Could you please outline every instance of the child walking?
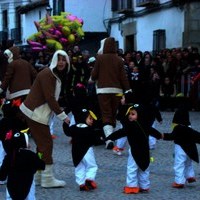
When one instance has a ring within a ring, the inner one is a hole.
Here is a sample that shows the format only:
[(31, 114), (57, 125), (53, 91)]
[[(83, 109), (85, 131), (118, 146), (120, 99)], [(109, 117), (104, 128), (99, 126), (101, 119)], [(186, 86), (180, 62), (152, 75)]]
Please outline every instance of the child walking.
[(19, 109), (18, 104), (19, 100), (13, 100), (11, 101), (7, 101), (3, 106), (3, 110), (4, 116), (0, 123), (0, 139), (2, 142), (3, 147), (6, 154), (5, 155), (2, 164), (0, 168), (0, 181), (7, 181), (6, 190), (6, 200), (15, 200), (19, 199), (28, 200), (35, 200), (35, 190), (34, 175), (37, 170), (45, 170), (45, 163), (41, 160), (37, 154), (29, 149), (28, 135), (27, 132), (28, 130), (26, 125), (20, 117)]
[(178, 188), (182, 188), (184, 187), (186, 183), (191, 183), (196, 182), (195, 174), (193, 166), (193, 161), (199, 163), (199, 158), (196, 143), (200, 143), (200, 133), (196, 131), (190, 127), (189, 113), (185, 106), (181, 106), (175, 113), (172, 121), (173, 123), (173, 130), (171, 134), (167, 133), (164, 134), (164, 140), (174, 140), (175, 145), (174, 148), (174, 171), (175, 175), (174, 182), (171, 187)]
[(76, 183), (79, 185), (80, 191), (87, 191), (92, 190), (97, 188), (97, 183), (96, 185), (95, 179), (98, 168), (95, 158), (95, 157), (93, 149), (93, 145), (99, 144), (100, 139), (93, 128), (94, 122), (97, 118), (95, 114), (90, 110), (84, 109), (81, 110), (80, 116), (79, 123), (73, 124), (75, 125), (70, 126), (65, 123), (63, 123), (63, 127), (64, 133), (68, 136), (72, 137), (72, 157), (75, 168), (75, 173)]
[(150, 187), (149, 172), (150, 157), (148, 140), (150, 134), (158, 139), (162, 139), (162, 134), (160, 133), (149, 124), (145, 118), (145, 111), (141, 105), (136, 104), (129, 107), (125, 115), (125, 120), (123, 126), (123, 128), (118, 130), (119, 131), (114, 132), (108, 137), (105, 139), (115, 140), (122, 137), (126, 136), (130, 147), (129, 152), (127, 167), (126, 185), (124, 188), (124, 193), (129, 194), (135, 194), (141, 192), (148, 192)]

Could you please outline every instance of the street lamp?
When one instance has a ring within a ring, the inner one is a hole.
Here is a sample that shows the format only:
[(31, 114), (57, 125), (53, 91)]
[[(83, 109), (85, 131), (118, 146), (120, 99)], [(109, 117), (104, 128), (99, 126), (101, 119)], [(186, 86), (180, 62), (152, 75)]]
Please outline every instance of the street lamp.
[(51, 16), (52, 9), (49, 4), (46, 8), (46, 11), (49, 16)]

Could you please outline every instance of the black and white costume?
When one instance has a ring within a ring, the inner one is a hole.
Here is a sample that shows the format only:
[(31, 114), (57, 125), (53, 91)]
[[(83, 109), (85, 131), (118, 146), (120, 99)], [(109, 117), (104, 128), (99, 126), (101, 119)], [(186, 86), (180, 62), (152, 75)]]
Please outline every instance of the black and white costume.
[(63, 126), (64, 133), (68, 136), (72, 137), (72, 157), (75, 168), (75, 175), (77, 184), (80, 185), (84, 184), (86, 180), (95, 180), (96, 175), (98, 168), (95, 158), (93, 150), (93, 145), (100, 144), (100, 139), (96, 133), (93, 128), (84, 123), (75, 124), (69, 127), (65, 122)]

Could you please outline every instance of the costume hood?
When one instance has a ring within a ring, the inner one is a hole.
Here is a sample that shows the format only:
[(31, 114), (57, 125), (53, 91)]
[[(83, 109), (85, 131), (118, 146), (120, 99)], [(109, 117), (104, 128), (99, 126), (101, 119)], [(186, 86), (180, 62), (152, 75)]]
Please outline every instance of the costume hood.
[(53, 70), (57, 65), (58, 61), (58, 55), (61, 55), (65, 57), (68, 64), (68, 67), (67, 72), (69, 72), (70, 68), (70, 63), (68, 54), (64, 51), (62, 50), (58, 50), (54, 53), (50, 66), (49, 67), (51, 70), (52, 72)]
[(11, 47), (10, 48), (5, 50), (4, 53), (8, 59), (8, 63), (11, 63), (12, 61), (20, 58), (20, 51), (19, 47), (15, 46)]
[(189, 113), (187, 109), (182, 107), (178, 109), (175, 113), (173, 118), (172, 123), (177, 124), (179, 124), (187, 126), (191, 125), (189, 118)]
[(114, 53), (118, 54), (117, 53), (116, 42), (114, 38), (113, 37), (110, 37), (106, 38), (103, 44), (103, 54)]
[(100, 48), (97, 53), (99, 54), (103, 54), (103, 50), (105, 41), (107, 38), (103, 38), (105, 39), (101, 40), (100, 44)]

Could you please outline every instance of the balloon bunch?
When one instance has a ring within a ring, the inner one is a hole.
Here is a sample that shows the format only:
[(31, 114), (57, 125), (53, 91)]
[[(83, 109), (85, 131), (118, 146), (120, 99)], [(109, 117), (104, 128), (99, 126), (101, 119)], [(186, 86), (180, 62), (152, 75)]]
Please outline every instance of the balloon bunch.
[(38, 32), (33, 34), (27, 38), (27, 43), (32, 47), (30, 48), (34, 51), (39, 51), (47, 49), (49, 50), (53, 50), (66, 49), (68, 46), (78, 42), (84, 37), (84, 32), (82, 28), (83, 24), (83, 20), (69, 13), (63, 12), (62, 11), (61, 15), (53, 16), (51, 16), (47, 14), (45, 18), (42, 19), (38, 22), (34, 21), (34, 23), (36, 27)]

